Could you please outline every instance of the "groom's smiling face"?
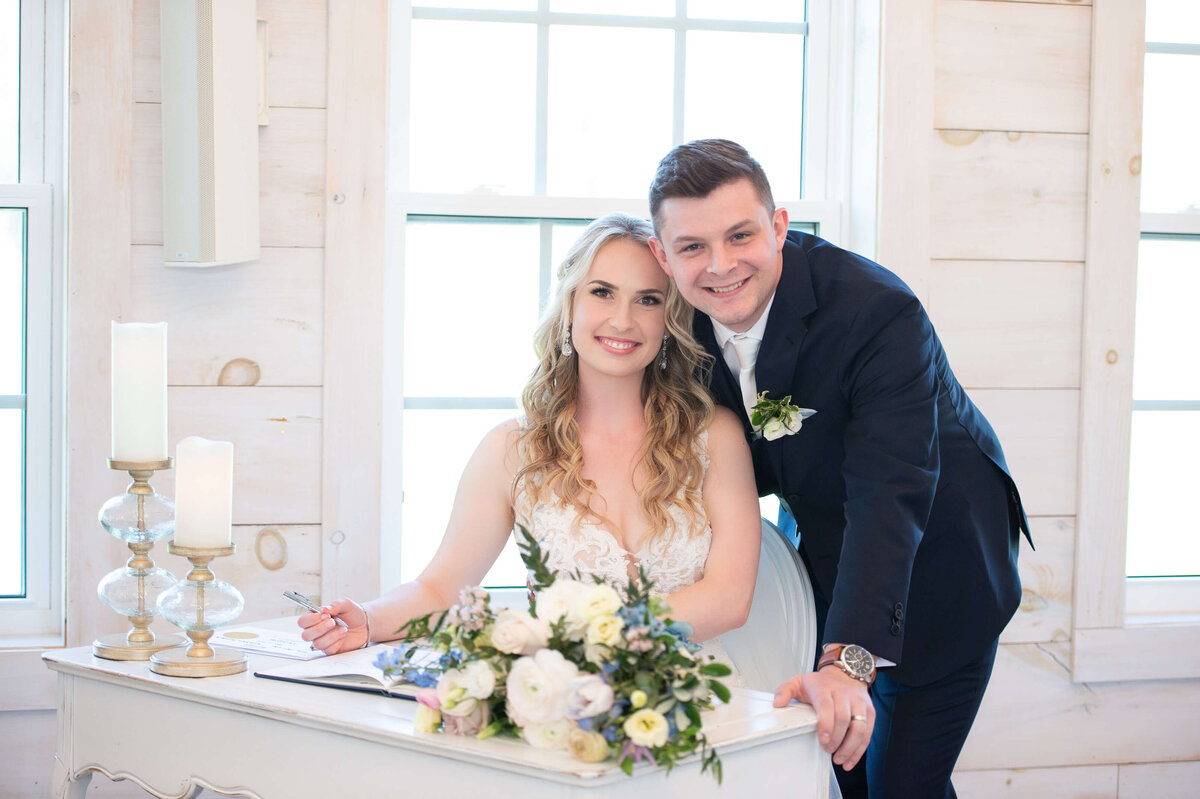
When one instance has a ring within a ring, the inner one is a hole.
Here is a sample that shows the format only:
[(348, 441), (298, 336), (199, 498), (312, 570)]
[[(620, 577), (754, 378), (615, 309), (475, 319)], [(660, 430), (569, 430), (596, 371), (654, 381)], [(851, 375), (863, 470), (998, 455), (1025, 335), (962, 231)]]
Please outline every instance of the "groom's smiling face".
[(782, 249), (787, 231), (787, 212), (781, 208), (769, 213), (749, 180), (743, 179), (720, 186), (703, 198), (672, 197), (663, 201), (657, 215), (658, 237), (651, 239), (651, 247), (662, 269), (674, 279), (681, 294), (692, 305), (738, 333), (748, 330), (761, 316), (774, 292), (782, 270)]

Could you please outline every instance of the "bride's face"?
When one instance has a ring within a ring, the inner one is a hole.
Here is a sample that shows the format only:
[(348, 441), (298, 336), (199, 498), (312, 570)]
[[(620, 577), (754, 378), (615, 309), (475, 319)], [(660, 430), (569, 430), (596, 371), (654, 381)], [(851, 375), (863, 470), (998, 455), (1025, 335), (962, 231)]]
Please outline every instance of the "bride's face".
[(665, 330), (665, 304), (668, 286), (667, 278), (647, 246), (627, 239), (616, 239), (604, 245), (598, 252), (584, 281), (576, 291), (572, 311), (572, 343), (578, 355), (581, 378), (588, 369), (611, 376), (639, 375), (658, 356)]

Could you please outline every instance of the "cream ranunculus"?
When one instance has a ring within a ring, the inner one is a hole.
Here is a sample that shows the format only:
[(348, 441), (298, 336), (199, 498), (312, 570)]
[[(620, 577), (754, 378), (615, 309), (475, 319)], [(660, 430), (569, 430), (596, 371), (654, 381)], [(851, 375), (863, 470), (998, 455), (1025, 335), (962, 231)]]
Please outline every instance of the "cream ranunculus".
[(549, 624), (553, 624), (561, 619), (566, 620), (566, 631), (569, 636), (576, 639), (582, 636), (586, 628), (587, 620), (579, 617), (576, 612), (576, 600), (588, 587), (584, 584), (575, 580), (557, 579), (552, 585), (538, 592), (536, 596), (536, 610), (538, 618)]
[(621, 633), (624, 627), (623, 619), (611, 614), (607, 614), (593, 618), (587, 628), (585, 639), (586, 643), (592, 645), (603, 644), (611, 647), (617, 645), (621, 639)]
[(635, 745), (646, 746), (652, 748), (662, 746), (667, 742), (669, 734), (669, 727), (666, 719), (661, 713), (649, 708), (644, 708), (632, 714), (626, 721), (623, 728), (627, 736)]
[(622, 601), (620, 595), (609, 585), (602, 583), (598, 583), (586, 587), (575, 599), (574, 617), (590, 622), (599, 617), (609, 616), (622, 607)]
[(481, 700), (489, 698), (495, 690), (496, 676), (494, 671), (488, 662), (481, 660), (469, 662), (463, 669), (463, 680), (462, 684), (465, 688), (468, 696)]
[(496, 649), (507, 654), (533, 655), (548, 644), (551, 632), (549, 625), (545, 620), (533, 617), (528, 612), (509, 609), (505, 609), (499, 614), (491, 631), (491, 642)]
[(788, 429), (780, 419), (777, 417), (769, 420), (765, 423), (762, 429), (762, 433), (765, 439), (769, 441), (773, 441), (789, 433)]
[(567, 749), (571, 731), (576, 728), (574, 723), (565, 718), (549, 722), (534, 724), (523, 727), (522, 734), (529, 743), (536, 748), (551, 749)]
[(476, 708), (478, 704), (478, 700), (468, 694), (466, 683), (466, 677), (463, 671), (456, 669), (449, 669), (439, 677), (436, 688), (441, 711), (445, 715), (463, 716), (471, 714)]
[(567, 717), (575, 719), (592, 717), (611, 710), (614, 700), (614, 689), (598, 675), (586, 674), (573, 679), (570, 683), (567, 710)]
[(576, 728), (571, 731), (568, 737), (568, 748), (572, 755), (583, 762), (600, 762), (607, 758), (609, 753), (609, 745), (605, 738), (599, 733)]
[(578, 667), (569, 661), (558, 651), (543, 649), (532, 656), (519, 658), (513, 665), (506, 681), (507, 693), (507, 706), (509, 717), (520, 727), (556, 721), (565, 718), (569, 691), (570, 681), (578, 676)]

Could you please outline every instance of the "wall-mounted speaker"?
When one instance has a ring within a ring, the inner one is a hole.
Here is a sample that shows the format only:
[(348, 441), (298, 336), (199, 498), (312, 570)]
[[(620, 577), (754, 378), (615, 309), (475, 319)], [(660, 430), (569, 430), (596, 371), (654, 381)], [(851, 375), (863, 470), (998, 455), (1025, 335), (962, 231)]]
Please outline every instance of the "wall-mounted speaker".
[(162, 119), (164, 196), (164, 256), (168, 266), (213, 266), (254, 260), (259, 257), (258, 82), (259, 62), (255, 0), (161, 0)]

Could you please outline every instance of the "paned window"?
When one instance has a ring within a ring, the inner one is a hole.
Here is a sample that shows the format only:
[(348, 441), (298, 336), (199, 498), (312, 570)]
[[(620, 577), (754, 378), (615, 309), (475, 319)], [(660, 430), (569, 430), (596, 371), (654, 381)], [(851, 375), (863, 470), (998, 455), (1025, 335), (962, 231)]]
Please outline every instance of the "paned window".
[[(532, 333), (551, 290), (555, 268), (588, 221), (613, 210), (648, 216), (646, 194), (657, 163), (673, 146), (696, 138), (719, 137), (740, 141), (765, 167), (776, 198), (799, 227), (837, 241), (841, 216), (840, 171), (827, 145), (833, 136), (830, 93), (832, 23), (824, 2), (679, 0), (417, 0), (392, 4), (389, 140), (389, 246), (386, 308), (395, 322), (386, 334), (388, 427), (385, 431), (385, 498), (398, 480), (403, 492), (384, 511), (384, 559), (399, 558), (399, 570), (384, 575), (384, 585), (414, 578), (431, 558), (444, 532), (461, 471), (485, 431), (518, 413), (518, 395), (533, 366)], [(512, 544), (485, 580), (492, 586), (524, 586), (525, 576)], [(398, 427), (389, 408), (402, 405)]]
[(62, 255), (56, 231), (61, 231), (61, 211), (56, 218), (54, 187), (62, 182), (61, 131), (62, 67), (61, 8), (35, 0), (0, 0), (0, 635), (6, 644), (43, 641), (61, 633), (61, 504), (57, 490), (61, 460), (54, 455), (61, 441), (60, 404), (56, 389), (56, 316), (62, 306), (54, 301)]
[[(1147, 3), (1145, 73), (1143, 108), (1142, 233), (1138, 256), (1132, 432), (1131, 441), (1127, 575), (1138, 578), (1186, 578), (1200, 575), (1200, 526), (1192, 505), (1197, 471), (1193, 454), (1200, 445), (1200, 370), (1197, 366), (1200, 330), (1194, 303), (1200, 295), (1200, 148), (1200, 106), (1179, 100), (1178, 87), (1200, 83), (1200, 6), (1187, 0), (1151, 0)], [(1130, 580), (1130, 611), (1168, 610), (1143, 601), (1151, 595), (1175, 596), (1185, 585), (1177, 580)]]

